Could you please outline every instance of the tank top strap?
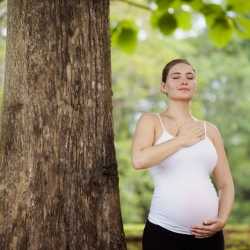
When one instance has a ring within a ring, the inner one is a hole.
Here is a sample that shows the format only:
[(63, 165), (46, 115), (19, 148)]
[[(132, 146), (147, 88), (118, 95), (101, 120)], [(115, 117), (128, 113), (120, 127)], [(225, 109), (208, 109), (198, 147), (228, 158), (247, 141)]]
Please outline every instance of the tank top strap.
[(156, 113), (158, 117), (163, 131), (166, 131), (165, 127), (161, 118), (160, 114), (158, 113)]
[(206, 138), (206, 122), (205, 121), (203, 122), (204, 124), (205, 136)]

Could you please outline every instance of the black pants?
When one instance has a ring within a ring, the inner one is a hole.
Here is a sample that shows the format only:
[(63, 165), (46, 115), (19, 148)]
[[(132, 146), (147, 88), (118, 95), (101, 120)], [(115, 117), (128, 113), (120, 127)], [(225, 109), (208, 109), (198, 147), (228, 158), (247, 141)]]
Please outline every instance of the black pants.
[(171, 231), (164, 228), (151, 222), (147, 218), (143, 233), (142, 244), (143, 250), (224, 250), (224, 237), (223, 230), (217, 232), (213, 235), (207, 238), (196, 238), (192, 235), (182, 234)]

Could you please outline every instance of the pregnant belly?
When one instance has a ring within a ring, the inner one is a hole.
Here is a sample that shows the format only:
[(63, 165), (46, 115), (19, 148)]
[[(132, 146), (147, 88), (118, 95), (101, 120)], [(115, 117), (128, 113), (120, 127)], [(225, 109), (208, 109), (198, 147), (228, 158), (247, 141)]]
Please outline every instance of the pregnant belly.
[(202, 223), (205, 219), (212, 219), (217, 217), (218, 211), (218, 197), (215, 189), (213, 185), (210, 181), (199, 182), (193, 183), (184, 184), (170, 187), (169, 185), (163, 186), (159, 189), (155, 191), (152, 201), (151, 206), (152, 211), (156, 213), (163, 220), (165, 219), (174, 224), (190, 228), (194, 225), (198, 225)]

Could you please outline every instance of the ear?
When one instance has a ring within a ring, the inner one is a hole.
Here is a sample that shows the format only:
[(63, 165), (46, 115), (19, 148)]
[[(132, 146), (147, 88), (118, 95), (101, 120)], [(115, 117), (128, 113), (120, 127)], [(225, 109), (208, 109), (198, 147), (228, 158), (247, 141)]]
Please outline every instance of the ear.
[(161, 82), (161, 84), (160, 88), (161, 92), (168, 95), (168, 87), (166, 82)]

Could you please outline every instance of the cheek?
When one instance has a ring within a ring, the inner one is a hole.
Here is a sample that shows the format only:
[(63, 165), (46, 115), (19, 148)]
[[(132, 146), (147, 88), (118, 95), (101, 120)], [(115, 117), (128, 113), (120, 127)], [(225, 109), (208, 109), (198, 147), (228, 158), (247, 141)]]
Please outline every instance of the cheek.
[(192, 88), (195, 90), (197, 86), (196, 82), (195, 81), (191, 83)]
[(172, 80), (168, 82), (168, 85), (169, 89), (176, 89), (176, 87), (177, 87), (179, 83), (178, 80)]
[(189, 86), (194, 89), (196, 88), (196, 81), (189, 81)]

